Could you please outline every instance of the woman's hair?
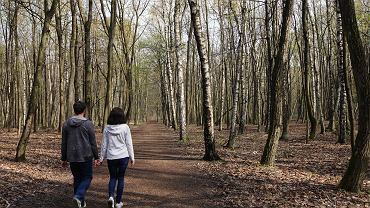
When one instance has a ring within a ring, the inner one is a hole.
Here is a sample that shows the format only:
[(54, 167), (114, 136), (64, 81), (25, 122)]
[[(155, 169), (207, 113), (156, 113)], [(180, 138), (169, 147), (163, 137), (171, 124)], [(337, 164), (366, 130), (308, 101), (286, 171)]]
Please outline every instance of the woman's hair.
[(117, 107), (116, 107), (112, 109), (109, 115), (107, 122), (108, 125), (113, 125), (124, 124), (126, 123), (125, 119), (126, 120), (124, 112), (121, 108)]

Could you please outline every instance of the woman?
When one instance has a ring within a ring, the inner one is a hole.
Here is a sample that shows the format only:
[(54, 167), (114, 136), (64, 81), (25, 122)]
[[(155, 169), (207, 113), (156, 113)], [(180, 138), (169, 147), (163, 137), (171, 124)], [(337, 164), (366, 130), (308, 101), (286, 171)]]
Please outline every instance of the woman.
[[(114, 208), (115, 203), (117, 208), (123, 207), (122, 198), (124, 187), (124, 177), (129, 161), (132, 167), (135, 164), (134, 153), (131, 135), (129, 126), (125, 122), (125, 116), (123, 110), (117, 107), (112, 109), (108, 118), (107, 125), (104, 129), (103, 134), (103, 138), (101, 148), (100, 164), (106, 157), (110, 176), (109, 185), (109, 193), (108, 206)], [(116, 196), (114, 200), (115, 188), (118, 181)]]

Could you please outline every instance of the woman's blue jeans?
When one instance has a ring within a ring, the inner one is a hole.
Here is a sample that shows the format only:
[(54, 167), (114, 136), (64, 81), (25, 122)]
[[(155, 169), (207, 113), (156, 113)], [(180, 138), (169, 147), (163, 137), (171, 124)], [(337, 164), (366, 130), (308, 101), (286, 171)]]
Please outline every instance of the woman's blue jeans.
[(124, 180), (125, 172), (127, 168), (129, 160), (129, 156), (125, 158), (118, 159), (112, 160), (108, 160), (108, 165), (110, 177), (109, 186), (109, 197), (114, 197), (115, 190), (117, 184), (117, 188), (116, 203), (120, 203), (122, 201), (122, 197), (124, 189)]

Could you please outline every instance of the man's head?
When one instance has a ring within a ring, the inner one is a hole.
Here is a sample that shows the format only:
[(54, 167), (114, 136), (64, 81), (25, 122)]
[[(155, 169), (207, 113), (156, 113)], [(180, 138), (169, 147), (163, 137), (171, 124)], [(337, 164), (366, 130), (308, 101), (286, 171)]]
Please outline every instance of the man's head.
[(85, 103), (81, 101), (77, 101), (76, 104), (75, 102), (73, 106), (74, 112), (77, 116), (78, 115), (84, 114), (87, 106), (86, 103)]

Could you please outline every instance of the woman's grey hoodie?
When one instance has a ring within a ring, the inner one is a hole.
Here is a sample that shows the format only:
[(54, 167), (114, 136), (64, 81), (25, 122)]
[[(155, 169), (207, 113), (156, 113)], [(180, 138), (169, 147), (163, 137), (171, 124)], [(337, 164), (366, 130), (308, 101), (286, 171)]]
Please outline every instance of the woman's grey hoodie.
[(108, 125), (104, 128), (101, 149), (100, 161), (103, 161), (105, 158), (109, 160), (119, 159), (129, 157), (134, 162), (134, 151), (133, 146), (130, 129), (127, 124), (120, 124), (118, 125)]
[(62, 133), (62, 141), (61, 150), (62, 156), (61, 160), (71, 162), (85, 162), (93, 159), (94, 157), (95, 160), (99, 159), (95, 135), (95, 131), (93, 123), (89, 120), (81, 116), (73, 116), (66, 121), (63, 126)]

